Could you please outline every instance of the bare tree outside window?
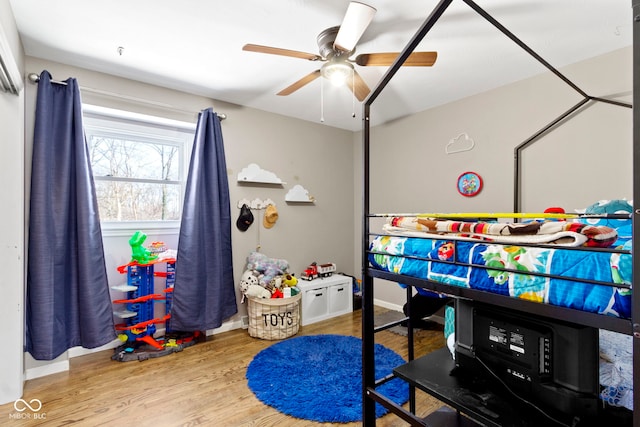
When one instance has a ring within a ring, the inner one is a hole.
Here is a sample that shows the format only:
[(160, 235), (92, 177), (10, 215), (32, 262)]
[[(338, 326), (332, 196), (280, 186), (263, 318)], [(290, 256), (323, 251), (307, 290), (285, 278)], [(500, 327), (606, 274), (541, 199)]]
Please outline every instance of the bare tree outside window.
[(178, 220), (180, 212), (180, 201), (179, 166), (176, 160), (179, 151), (177, 146), (94, 136), (90, 141), (92, 165), (98, 196), (101, 220), (110, 221)]
[(164, 129), (155, 123), (134, 123), (102, 116), (90, 117), (84, 121), (96, 189), (101, 221), (112, 222), (161, 221), (178, 221), (181, 217), (184, 161), (187, 141), (193, 141), (193, 131), (171, 128)]

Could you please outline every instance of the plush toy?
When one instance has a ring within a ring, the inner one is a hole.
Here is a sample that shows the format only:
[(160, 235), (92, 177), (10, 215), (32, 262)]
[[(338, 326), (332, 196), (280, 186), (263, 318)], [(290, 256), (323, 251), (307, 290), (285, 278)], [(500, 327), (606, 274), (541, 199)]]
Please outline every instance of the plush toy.
[(244, 286), (244, 288), (241, 284), (241, 290), (243, 293), (243, 297), (242, 302), (244, 302), (244, 297), (248, 297), (261, 298), (267, 299), (271, 298), (271, 293), (266, 289), (259, 285), (253, 284), (252, 285)]
[(271, 292), (263, 287), (259, 283), (259, 272), (252, 270), (246, 270), (243, 274), (240, 281), (240, 289), (243, 295), (241, 303), (244, 303), (245, 297), (248, 296), (253, 296), (259, 298), (270, 298)]
[[(594, 218), (581, 218), (580, 222), (596, 226), (606, 226), (615, 229), (618, 234), (618, 239), (614, 245), (619, 246), (624, 245), (627, 241), (631, 239), (632, 233), (632, 221), (624, 219)], [(595, 203), (583, 210), (576, 210), (580, 213), (591, 214), (633, 214), (633, 207), (632, 203), (624, 199), (615, 199), (613, 200), (602, 200)]]
[(284, 295), (281, 289), (276, 288), (271, 295), (271, 298), (284, 298)]
[(294, 287), (297, 285), (298, 281), (296, 277), (292, 274), (286, 274), (282, 276), (282, 285), (286, 287)]
[(270, 282), (268, 288), (272, 293), (276, 290), (282, 288), (283, 284), (282, 276), (275, 276)]
[(259, 282), (263, 287), (267, 288), (272, 280), (277, 276), (284, 274), (288, 270), (289, 266), (288, 262), (283, 259), (274, 259), (253, 250), (247, 258), (247, 270), (256, 270), (263, 276), (259, 278)]
[[(545, 208), (544, 213), (553, 214), (564, 214), (567, 212), (561, 207), (550, 207), (546, 209)], [(544, 221), (567, 221), (563, 218), (545, 218)]]
[(259, 279), (258, 281), (259, 274), (256, 270), (246, 270), (241, 277), (241, 278), (240, 282), (241, 288), (243, 283), (244, 283), (248, 284), (246, 286), (253, 284), (259, 284)]

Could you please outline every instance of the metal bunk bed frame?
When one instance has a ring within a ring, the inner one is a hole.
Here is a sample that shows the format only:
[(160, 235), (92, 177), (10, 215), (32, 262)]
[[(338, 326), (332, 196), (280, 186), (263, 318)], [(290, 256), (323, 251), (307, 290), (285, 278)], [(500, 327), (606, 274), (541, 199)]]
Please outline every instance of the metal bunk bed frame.
[[(375, 387), (395, 377), (392, 375), (377, 382), (375, 378), (375, 362), (374, 357), (375, 333), (390, 328), (393, 324), (374, 327), (373, 281), (375, 277), (396, 282), (400, 276), (396, 274), (373, 270), (368, 267), (368, 249), (370, 234), (369, 219), (377, 215), (370, 213), (370, 111), (372, 105), (405, 61), (448, 8), (453, 0), (441, 0), (380, 81), (363, 103), (363, 215), (362, 260), (363, 293), (362, 298), (362, 329), (363, 347), (362, 352), (363, 426), (376, 426), (375, 406), (377, 402), (411, 425), (423, 426), (429, 424), (415, 415), (415, 385), (410, 387), (408, 411), (377, 392)], [(640, 334), (640, 298), (632, 297), (632, 321), (542, 304), (524, 301), (489, 293), (428, 282), (430, 289), (483, 302), (504, 306), (527, 312), (625, 333), (633, 336), (633, 348), (634, 408), (640, 408), (640, 355)], [(582, 90), (471, 0), (461, 0), (582, 96), (582, 100), (519, 145), (514, 150), (514, 212), (520, 212), (520, 155), (523, 150), (589, 102), (603, 102), (629, 108), (629, 104), (591, 96)], [(633, 104), (640, 105), (640, 82), (640, 0), (632, 0), (633, 42)], [(633, 200), (640, 200), (640, 185), (636, 185), (636, 179), (640, 179), (640, 147), (640, 113), (635, 108), (632, 113), (633, 125)], [(425, 280), (401, 276), (407, 287), (407, 302), (409, 303), (414, 286), (425, 287)], [(413, 331), (409, 323), (407, 340), (409, 361), (414, 360), (413, 343)], [(640, 208), (633, 212), (633, 236), (640, 235), (640, 222), (635, 219), (640, 213)], [(633, 257), (632, 264), (633, 271), (640, 271), (640, 257)], [(640, 427), (640, 415), (634, 411), (633, 426)], [(640, 282), (638, 276), (634, 274), (633, 285)]]

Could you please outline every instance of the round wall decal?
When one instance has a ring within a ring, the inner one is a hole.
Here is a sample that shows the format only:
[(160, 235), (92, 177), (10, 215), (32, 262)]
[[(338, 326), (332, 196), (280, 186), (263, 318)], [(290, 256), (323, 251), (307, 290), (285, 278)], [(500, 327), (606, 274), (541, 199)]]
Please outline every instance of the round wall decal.
[(482, 179), (478, 173), (472, 172), (463, 172), (458, 178), (457, 184), (457, 188), (459, 193), (466, 197), (471, 197), (477, 195), (481, 191), (483, 183)]

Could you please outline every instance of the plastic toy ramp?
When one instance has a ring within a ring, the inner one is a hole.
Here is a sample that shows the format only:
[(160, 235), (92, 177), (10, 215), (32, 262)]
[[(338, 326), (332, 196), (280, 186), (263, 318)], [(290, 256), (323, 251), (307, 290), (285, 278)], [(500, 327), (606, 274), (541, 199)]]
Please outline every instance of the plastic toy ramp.
[(116, 348), (111, 358), (115, 361), (125, 362), (130, 361), (143, 361), (151, 358), (155, 358), (169, 355), (173, 353), (180, 352), (186, 348), (196, 344), (205, 335), (197, 331), (192, 333), (171, 333), (159, 338), (155, 338), (148, 336), (142, 338), (134, 342), (128, 342)]
[(162, 263), (174, 263), (177, 261), (176, 260), (172, 258), (170, 259), (166, 258), (160, 260), (156, 259), (144, 264), (137, 261), (132, 261), (126, 264), (117, 267), (117, 271), (122, 274), (126, 274), (127, 272), (127, 267), (132, 266), (143, 266), (141, 267)]
[(126, 299), (114, 300), (113, 303), (118, 304), (131, 304), (150, 301), (151, 300), (161, 300), (159, 301), (165, 300), (165, 296), (158, 294), (150, 294), (142, 296), (132, 299)]

